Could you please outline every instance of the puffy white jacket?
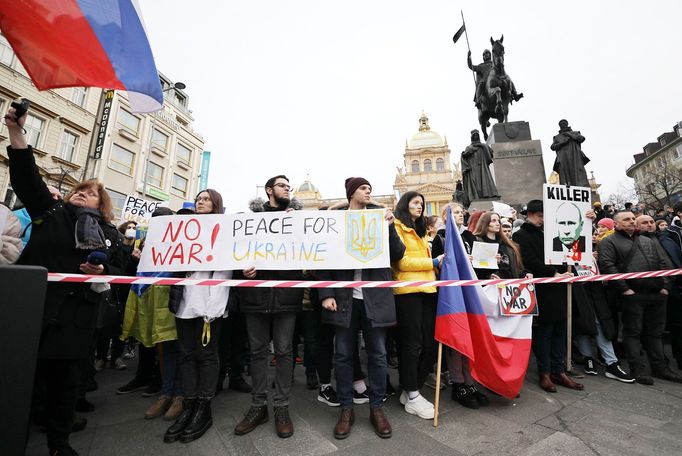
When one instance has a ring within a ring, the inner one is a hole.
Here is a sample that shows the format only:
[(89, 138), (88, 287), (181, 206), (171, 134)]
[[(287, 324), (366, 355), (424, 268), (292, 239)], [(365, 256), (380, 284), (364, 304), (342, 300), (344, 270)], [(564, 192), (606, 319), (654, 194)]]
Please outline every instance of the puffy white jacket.
[(21, 224), (18, 218), (6, 207), (0, 204), (0, 264), (12, 264), (17, 261), (23, 249), (23, 244), (21, 240), (22, 230)]
[[(227, 312), (226, 308), (229, 296), (230, 287), (196, 286), (185, 286), (183, 292), (182, 298), (176, 314), (176, 318), (189, 319), (200, 317), (210, 320), (222, 317), (227, 316)], [(233, 271), (209, 271), (193, 272), (189, 274), (187, 278), (194, 279), (231, 279)]]

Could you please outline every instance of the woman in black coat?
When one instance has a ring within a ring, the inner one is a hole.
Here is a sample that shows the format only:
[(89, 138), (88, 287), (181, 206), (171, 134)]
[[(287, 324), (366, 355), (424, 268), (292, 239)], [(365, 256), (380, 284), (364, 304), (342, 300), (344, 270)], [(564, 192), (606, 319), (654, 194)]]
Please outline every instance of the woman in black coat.
[[(102, 184), (95, 180), (85, 181), (77, 185), (62, 201), (54, 200), (41, 178), (31, 149), (22, 133), (25, 116), (17, 120), (12, 108), (5, 117), (11, 144), (8, 148), (10, 176), (12, 187), (32, 218), (32, 234), (17, 264), (43, 266), (50, 272), (96, 274), (119, 274), (122, 263), (119, 234), (114, 226), (110, 224), (112, 203)], [(99, 303), (104, 299), (106, 291), (92, 284), (60, 283), (48, 283), (36, 371), (36, 385), (44, 385), (46, 391), (47, 437), (50, 454), (68, 455), (77, 454), (70, 446), (68, 441), (73, 421), (75, 404), (79, 394), (84, 360), (88, 357), (96, 326)]]

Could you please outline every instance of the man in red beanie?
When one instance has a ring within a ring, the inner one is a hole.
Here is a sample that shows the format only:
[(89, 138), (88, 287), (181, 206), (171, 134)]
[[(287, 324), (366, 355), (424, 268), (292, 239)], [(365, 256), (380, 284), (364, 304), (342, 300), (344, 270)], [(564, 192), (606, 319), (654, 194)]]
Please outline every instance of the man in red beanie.
[[(322, 321), (335, 326), (335, 342), (334, 369), (339, 402), (341, 403), (341, 412), (334, 430), (335, 439), (344, 439), (349, 436), (354, 422), (353, 397), (353, 356), (356, 348), (358, 331), (362, 329), (367, 351), (368, 363), (370, 410), (370, 420), (376, 434), (382, 438), (389, 438), (392, 434), (391, 426), (384, 414), (383, 403), (385, 397), (387, 376), (386, 335), (386, 327), (394, 325), (396, 321), (395, 305), (392, 291), (387, 288), (321, 288), (318, 293), (323, 308)], [(360, 281), (384, 281), (393, 279), (389, 267), (377, 269), (339, 270), (319, 271), (321, 280)], [(352, 177), (345, 180), (346, 195), (349, 201), (348, 210), (374, 209), (379, 207), (371, 203), (371, 184), (363, 177)], [(398, 235), (393, 224), (394, 216), (391, 210), (386, 210), (385, 219), (389, 224), (389, 246), (390, 258), (392, 262), (400, 260), (404, 254), (405, 248)]]

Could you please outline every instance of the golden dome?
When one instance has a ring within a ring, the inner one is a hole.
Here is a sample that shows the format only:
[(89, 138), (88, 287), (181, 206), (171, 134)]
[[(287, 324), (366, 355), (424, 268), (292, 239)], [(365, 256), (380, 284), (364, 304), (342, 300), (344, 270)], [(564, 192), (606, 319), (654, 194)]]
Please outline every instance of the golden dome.
[(445, 142), (442, 136), (436, 132), (431, 130), (428, 122), (428, 118), (423, 111), (419, 120), (419, 131), (413, 135), (408, 141), (407, 147), (410, 149), (418, 149), (436, 147), (444, 147)]

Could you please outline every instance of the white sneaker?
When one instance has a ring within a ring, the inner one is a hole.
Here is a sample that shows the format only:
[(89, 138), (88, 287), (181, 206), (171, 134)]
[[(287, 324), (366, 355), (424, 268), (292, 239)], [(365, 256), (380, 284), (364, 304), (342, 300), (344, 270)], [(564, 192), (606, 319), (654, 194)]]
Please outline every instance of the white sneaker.
[(410, 414), (416, 415), (423, 419), (433, 419), (435, 414), (434, 405), (426, 399), (420, 394), (420, 395), (413, 399), (408, 400), (405, 406), (405, 411)]
[(120, 356), (119, 358), (116, 358), (113, 364), (113, 367), (117, 370), (124, 370), (128, 367), (127, 366)]
[(105, 365), (105, 360), (103, 359), (97, 359), (94, 364), (94, 365), (96, 372), (100, 372), (104, 369)]
[(401, 405), (405, 405), (407, 402), (409, 398), (407, 393), (404, 389), (401, 393), (399, 400), (401, 404)]

